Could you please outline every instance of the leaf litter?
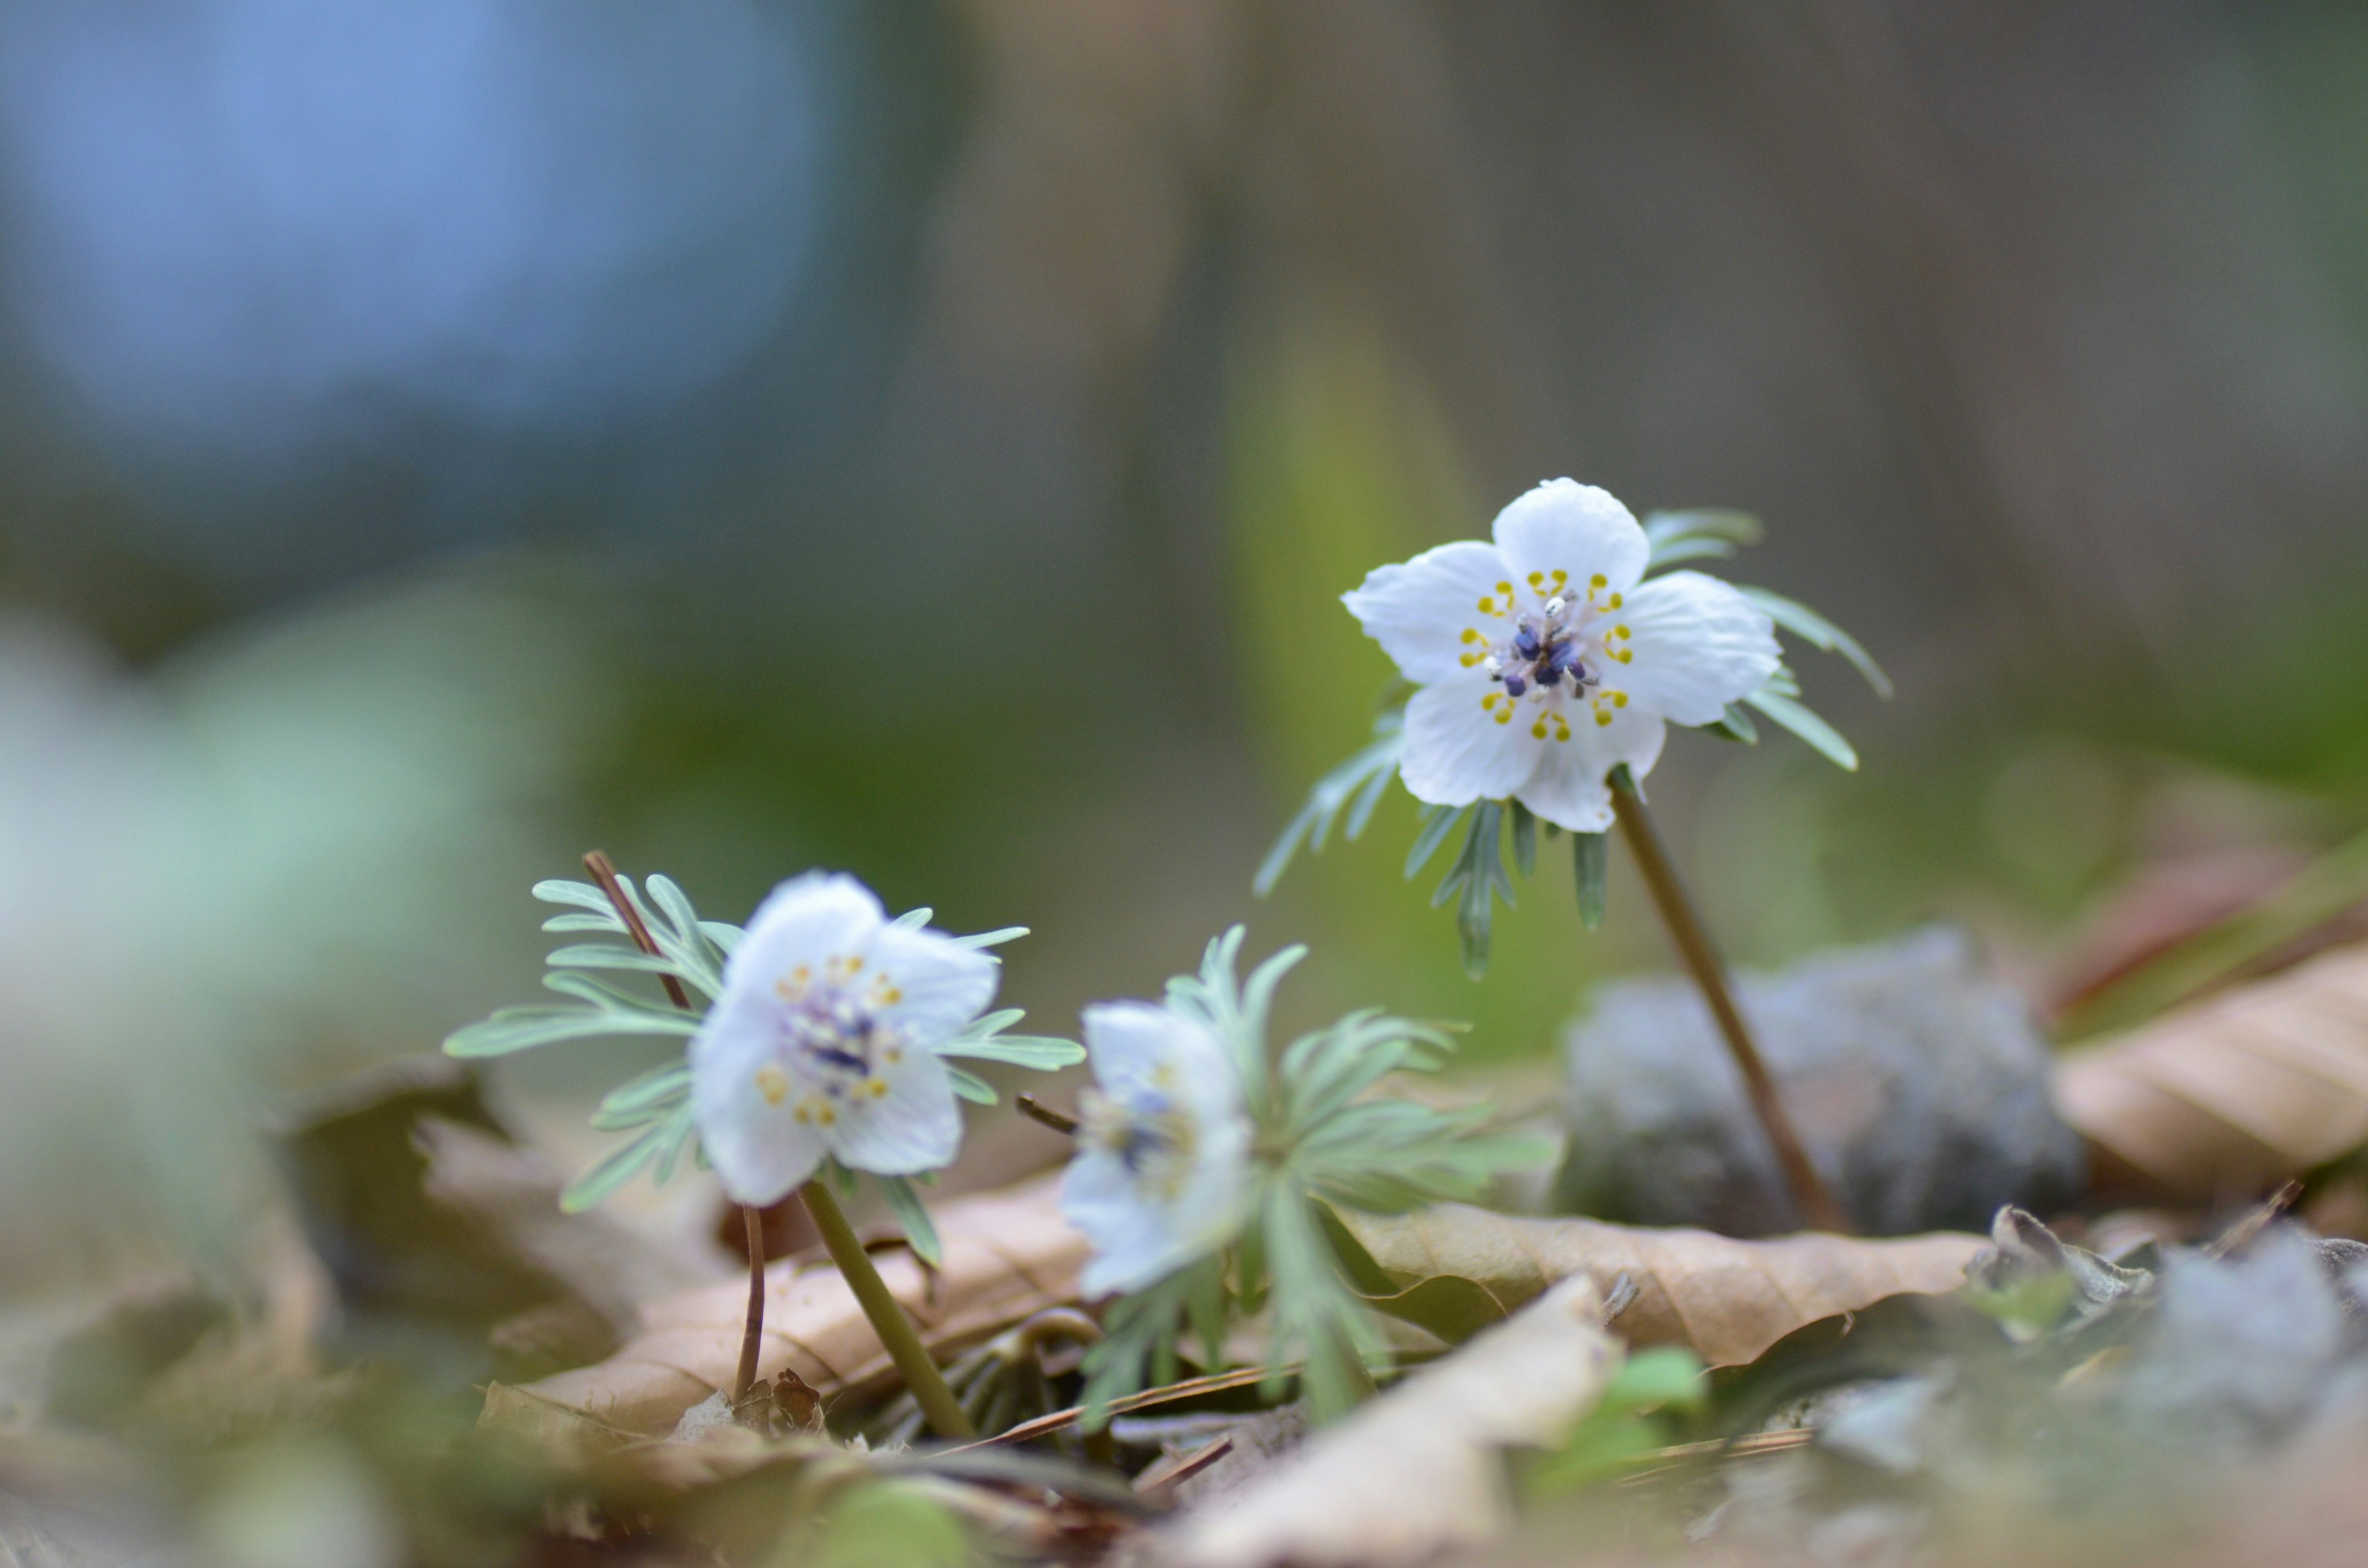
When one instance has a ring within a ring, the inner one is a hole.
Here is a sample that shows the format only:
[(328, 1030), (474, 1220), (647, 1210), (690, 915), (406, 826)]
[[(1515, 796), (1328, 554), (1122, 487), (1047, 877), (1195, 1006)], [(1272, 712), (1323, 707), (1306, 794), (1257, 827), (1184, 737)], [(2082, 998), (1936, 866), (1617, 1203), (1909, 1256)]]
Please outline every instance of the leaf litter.
[[(992, 1407), (1002, 1439), (954, 1450), (894, 1440), (894, 1379), (834, 1269), (801, 1259), (770, 1269), (764, 1383), (739, 1411), (723, 1407), (744, 1303), (713, 1258), (594, 1215), (559, 1215), (556, 1175), (455, 1078), (383, 1073), (284, 1131), (298, 1204), (265, 1289), (153, 1280), (47, 1329), (47, 1374), (0, 1437), (0, 1542), (24, 1561), (97, 1562), (165, 1550), (192, 1473), (349, 1501), (348, 1528), (410, 1541), (419, 1561), (502, 1562), (566, 1551), (652, 1562), (1035, 1561), (1196, 1563), (1488, 1562), (2317, 1562), (2365, 1526), (2350, 1477), (2368, 1457), (2368, 1247), (2297, 1223), (2368, 1135), (2339, 1095), (2311, 1108), (2248, 1061), (2314, 1062), (2336, 1089), (2361, 1039), (2359, 948), (2237, 987), (2066, 1063), (2058, 1079), (2121, 1074), (2126, 1121), (2070, 1093), (2066, 1115), (2099, 1152), (2218, 1203), (2156, 1217), (2001, 1210), (1986, 1237), (1950, 1232), (1873, 1241), (1808, 1233), (1759, 1240), (1445, 1205), (1399, 1215), (1335, 1214), (1360, 1296), (1403, 1322), (1408, 1370), (1348, 1421), (1309, 1433), (1290, 1372), (1261, 1369), (1255, 1321), (1225, 1360), (1125, 1401), (1104, 1436), (1078, 1430), (1074, 1343), (1010, 1350), (1030, 1321), (1077, 1312), (1082, 1243), (1061, 1223), (1049, 1180), (934, 1205), (947, 1267), (881, 1260), (942, 1362), (1029, 1369), (1032, 1393)], [(2248, 1211), (2228, 1206), (2293, 1175), (2309, 1187)], [(2182, 1079), (2161, 1064), (2182, 1052), (2219, 1053), (2219, 1067)], [(394, 1322), (438, 1324), (429, 1346), (381, 1337)], [(2231, 1164), (2231, 1128), (2275, 1157)], [(140, 1527), (102, 1540), (86, 1522), (117, 1514)]]

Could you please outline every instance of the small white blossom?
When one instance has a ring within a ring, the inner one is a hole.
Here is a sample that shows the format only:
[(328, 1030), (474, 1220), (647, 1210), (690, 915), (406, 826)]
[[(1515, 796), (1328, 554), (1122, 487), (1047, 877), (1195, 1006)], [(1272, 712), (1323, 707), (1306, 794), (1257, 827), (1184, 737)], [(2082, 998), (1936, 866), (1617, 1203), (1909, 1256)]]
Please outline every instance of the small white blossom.
[(1564, 478), (1542, 484), (1508, 505), (1494, 521), (1494, 542), (1454, 542), (1375, 571), (1343, 601), (1418, 689), (1406, 709), (1401, 778), (1417, 800), (1447, 807), (1512, 797), (1546, 821), (1576, 832), (1603, 832), (1613, 821), (1607, 777), (1621, 763), (1641, 780), (1659, 756), (1667, 722), (1698, 725), (1719, 720), (1727, 705), (1760, 689), (1779, 665), (1771, 619), (1729, 584), (1686, 570), (1643, 581), (1649, 552), (1645, 533), (1626, 507), (1605, 491)]
[(1098, 1085), (1082, 1096), (1078, 1147), (1062, 1184), (1063, 1213), (1092, 1242), (1095, 1253), (1080, 1278), (1087, 1296), (1136, 1290), (1228, 1243), (1239, 1228), (1251, 1186), (1252, 1126), (1244, 1106), (1238, 1065), (1209, 1027), (1167, 1007), (1124, 1001), (1088, 1007), (1084, 1014), (1085, 1041)]
[(809, 1178), (827, 1154), (847, 1167), (885, 1176), (939, 1169), (955, 1156), (962, 1127), (955, 1093), (937, 1049), (975, 1018), (995, 994), (998, 967), (990, 957), (936, 931), (891, 926), (875, 896), (848, 876), (811, 873), (781, 884), (759, 908), (723, 969), (723, 990), (689, 1046), (693, 1109), (703, 1148), (731, 1199), (743, 1204), (769, 1205)]

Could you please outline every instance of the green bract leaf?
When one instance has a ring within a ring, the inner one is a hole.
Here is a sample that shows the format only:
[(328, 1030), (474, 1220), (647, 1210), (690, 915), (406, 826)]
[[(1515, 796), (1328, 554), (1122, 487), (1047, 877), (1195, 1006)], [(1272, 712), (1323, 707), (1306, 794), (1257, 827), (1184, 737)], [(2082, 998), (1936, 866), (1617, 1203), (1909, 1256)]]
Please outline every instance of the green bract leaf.
[(1765, 533), (1758, 517), (1731, 509), (1707, 508), (1649, 513), (1642, 522), (1648, 544), (1648, 571), (1657, 570), (1687, 560), (1732, 556), (1736, 546), (1759, 544)]
[(1430, 860), (1440, 846), (1474, 808), (1426, 805), (1416, 838), (1407, 855), (1403, 875), (1409, 881)]
[(958, 1096), (975, 1104), (993, 1106), (999, 1103), (999, 1097), (996, 1090), (983, 1079), (964, 1069), (950, 1066), (946, 1070), (954, 1091)]
[(1832, 726), (1793, 697), (1778, 691), (1772, 684), (1743, 700), (1814, 747), (1831, 761), (1847, 770), (1855, 770), (1859, 760), (1853, 748)]
[(518, 1007), (500, 1010), (487, 1019), (457, 1031), (443, 1043), (446, 1053), (460, 1058), (490, 1058), (565, 1040), (620, 1035), (671, 1035), (687, 1038), (696, 1033), (699, 1020), (689, 1015), (548, 1007)]
[(1373, 741), (1346, 762), (1322, 777), (1312, 789), (1305, 803), (1289, 823), (1254, 877), (1253, 891), (1260, 898), (1269, 892), (1304, 842), (1311, 853), (1320, 852), (1341, 812), (1352, 805), (1343, 836), (1352, 841), (1360, 835), (1390, 778), (1395, 776), (1403, 745), (1403, 711), (1395, 710), (1383, 713), (1373, 722)]
[(1600, 927), (1606, 913), (1609, 858), (1606, 835), (1600, 833), (1573, 833), (1574, 869), (1578, 912), (1584, 926), (1591, 931)]
[(900, 1176), (877, 1177), (892, 1214), (916, 1256), (934, 1268), (942, 1265), (942, 1249), (934, 1224), (911, 1183)]
[(1516, 903), (1510, 875), (1503, 861), (1501, 825), (1505, 809), (1501, 802), (1484, 801), (1472, 809), (1471, 824), (1458, 858), (1430, 900), (1434, 909), (1455, 898), (1457, 924), (1465, 970), (1475, 981), (1485, 974), (1489, 955), (1494, 899), (1500, 898), (1511, 908)]
[(1762, 588), (1740, 585), (1739, 590), (1781, 626), (1825, 652), (1838, 652), (1847, 658), (1879, 694), (1887, 699), (1895, 694), (1892, 681), (1854, 638), (1816, 612), (1797, 602)]

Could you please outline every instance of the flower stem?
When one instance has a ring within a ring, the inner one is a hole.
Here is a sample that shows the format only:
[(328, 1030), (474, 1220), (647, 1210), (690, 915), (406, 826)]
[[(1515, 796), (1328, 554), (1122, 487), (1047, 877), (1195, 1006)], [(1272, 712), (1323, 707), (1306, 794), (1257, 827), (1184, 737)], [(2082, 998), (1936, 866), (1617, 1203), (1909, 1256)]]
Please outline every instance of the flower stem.
[(1610, 779), (1617, 819), (1671, 937), (1706, 1002), (1744, 1083), (1752, 1107), (1784, 1173), (1798, 1217), (1813, 1229), (1850, 1234), (1856, 1228), (1813, 1165), (1734, 1000), (1716, 949), (1686, 892), (1643, 799), (1625, 766), (1614, 768)]
[(748, 1255), (749, 1293), (741, 1349), (731, 1401), (735, 1410), (745, 1402), (757, 1380), (764, 1312), (765, 1280), (765, 1244), (763, 1222), (757, 1208), (741, 1206)]
[(879, 1275), (862, 1244), (819, 1176), (800, 1188), (800, 1196), (832, 1256), (933, 1431), (949, 1441), (971, 1441), (978, 1435), (926, 1346)]

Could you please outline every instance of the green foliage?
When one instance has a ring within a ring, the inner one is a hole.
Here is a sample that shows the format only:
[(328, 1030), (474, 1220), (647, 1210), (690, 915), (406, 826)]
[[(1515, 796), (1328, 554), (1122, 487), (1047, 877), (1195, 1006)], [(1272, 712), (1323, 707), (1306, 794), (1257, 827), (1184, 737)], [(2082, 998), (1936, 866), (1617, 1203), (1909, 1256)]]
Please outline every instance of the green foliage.
[[(681, 887), (662, 874), (651, 875), (644, 892), (620, 874), (617, 884), (660, 951), (644, 953), (606, 892), (593, 883), (554, 879), (534, 884), (533, 897), (565, 908), (544, 921), (542, 929), (555, 933), (598, 933), (613, 940), (564, 945), (547, 955), (546, 988), (576, 999), (577, 1006), (507, 1008), (455, 1032), (443, 1043), (446, 1053), (461, 1058), (490, 1058), (573, 1040), (636, 1035), (696, 1036), (705, 1009), (686, 1010), (665, 997), (639, 994), (595, 976), (596, 971), (657, 984), (671, 977), (689, 995), (711, 1003), (722, 994), (724, 965), (745, 934), (737, 925), (702, 919)], [(629, 1139), (571, 1181), (561, 1197), (569, 1213), (587, 1210), (646, 1170), (658, 1185), (669, 1180), (687, 1154), (700, 1160), (688, 1062), (676, 1060), (639, 1075), (605, 1096), (590, 1122), (597, 1131), (631, 1133)], [(940, 1057), (973, 1059), (1047, 1071), (1080, 1062), (1086, 1052), (1073, 1040), (1005, 1032), (1025, 1017), (1022, 1009), (1006, 1008), (982, 1016), (937, 1049)], [(917, 1254), (935, 1262), (939, 1247), (925, 1209), (903, 1177), (882, 1180), (890, 1207)], [(999, 1096), (984, 1078), (948, 1063), (954, 1093), (971, 1102), (993, 1106)], [(1027, 927), (1013, 926), (952, 939), (985, 949), (1027, 935)], [(910, 929), (927, 926), (934, 912), (925, 906), (900, 915), (893, 924)]]
[(1387, 1364), (1388, 1348), (1372, 1312), (1355, 1287), (1325, 1204), (1395, 1212), (1424, 1202), (1477, 1199), (1495, 1175), (1552, 1158), (1544, 1140), (1490, 1132), (1487, 1107), (1444, 1110), (1371, 1094), (1390, 1073), (1437, 1071), (1454, 1049), (1452, 1028), (1363, 1008), (1270, 1051), (1266, 1040), (1267, 1016), (1275, 988), (1305, 950), (1285, 948), (1236, 983), (1236, 963), (1245, 933), (1238, 926), (1210, 944), (1200, 971), (1168, 983), (1167, 1006), (1204, 1024), (1227, 1044), (1243, 1074), (1244, 1100), (1255, 1127), (1252, 1198), (1235, 1244), (1115, 1302), (1105, 1320), (1106, 1338), (1088, 1354), (1086, 1403), (1095, 1409), (1142, 1386), (1146, 1367), (1155, 1381), (1174, 1381), (1180, 1336), (1188, 1328), (1199, 1336), (1208, 1365), (1219, 1361), (1229, 1317), (1270, 1309), (1267, 1368), (1278, 1385), (1296, 1361), (1315, 1418), (1326, 1421), (1346, 1411), (1370, 1384), (1368, 1367)]
[(1396, 770), (1403, 747), (1403, 708), (1384, 711), (1374, 719), (1372, 743), (1319, 779), (1311, 790), (1307, 801), (1287, 825), (1254, 877), (1253, 889), (1258, 897), (1267, 896), (1304, 842), (1310, 853), (1320, 852), (1345, 809), (1347, 815), (1341, 836), (1352, 842), (1363, 833)]
[(1702, 1361), (1689, 1349), (1664, 1347), (1642, 1352), (1630, 1358), (1596, 1406), (1556, 1451), (1536, 1463), (1526, 1474), (1524, 1490), (1532, 1500), (1554, 1496), (1619, 1476), (1634, 1469), (1640, 1459), (1677, 1440), (1669, 1412), (1699, 1412), (1707, 1402), (1708, 1383)]

